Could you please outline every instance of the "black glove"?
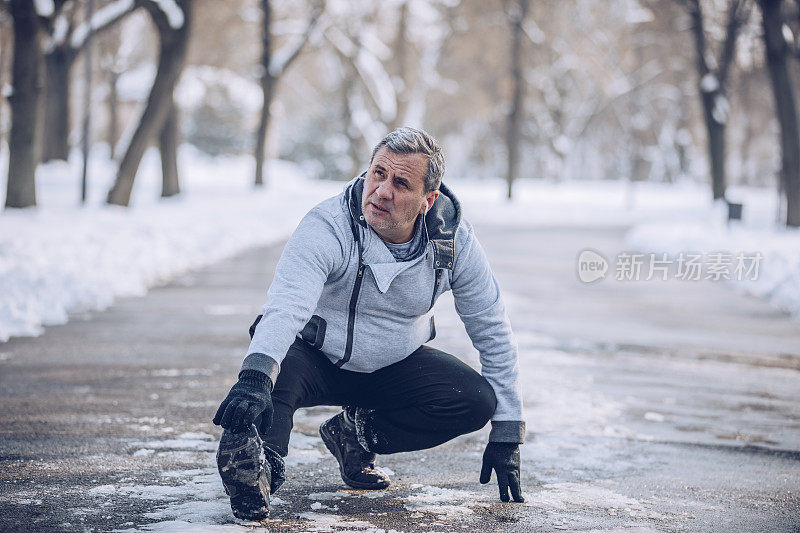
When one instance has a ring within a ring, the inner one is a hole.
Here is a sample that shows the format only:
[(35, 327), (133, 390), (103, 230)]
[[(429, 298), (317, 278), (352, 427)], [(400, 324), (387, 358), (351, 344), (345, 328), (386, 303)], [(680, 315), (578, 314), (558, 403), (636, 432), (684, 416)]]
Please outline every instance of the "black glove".
[(501, 501), (509, 502), (509, 488), (515, 502), (524, 502), (521, 492), (520, 483), (520, 458), (519, 445), (515, 443), (497, 442), (488, 442), (483, 455), (483, 461), (480, 476), (480, 483), (485, 484), (489, 482), (493, 468), (496, 472)]
[(273, 410), (271, 395), (272, 383), (267, 375), (256, 370), (247, 370), (239, 372), (239, 380), (231, 389), (227, 396), (218, 409), (213, 419), (213, 423), (236, 433), (249, 427), (260, 414), (262, 418), (262, 427), (267, 428), (272, 424)]

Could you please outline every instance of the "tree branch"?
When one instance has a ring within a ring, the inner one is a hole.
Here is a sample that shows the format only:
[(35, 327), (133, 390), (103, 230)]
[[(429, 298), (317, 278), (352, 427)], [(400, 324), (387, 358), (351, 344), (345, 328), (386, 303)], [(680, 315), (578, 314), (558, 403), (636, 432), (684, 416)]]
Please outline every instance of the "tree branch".
[(97, 35), (112, 27), (139, 7), (133, 0), (120, 0), (107, 5), (96, 12), (93, 16), (90, 24), (83, 22), (77, 27), (72, 35), (71, 42), (71, 46), (77, 54), (86, 46), (90, 35)]
[(678, 0), (687, 10), (692, 20), (692, 31), (695, 43), (697, 54), (697, 61), (701, 79), (711, 71), (706, 58), (706, 48), (705, 35), (702, 10), (700, 5), (699, 0)]
[(163, 10), (160, 4), (157, 0), (135, 0), (135, 4), (145, 8), (150, 16), (151, 19), (156, 26), (160, 35), (169, 34), (172, 30), (167, 13)]
[(725, 85), (728, 76), (729, 70), (734, 58), (735, 49), (738, 33), (740, 28), (747, 20), (750, 14), (749, 4), (748, 0), (730, 0), (728, 12), (728, 18), (726, 26), (726, 37), (719, 63), (718, 79), (721, 86)]
[(301, 51), (308, 41), (313, 30), (317, 24), (325, 7), (325, 0), (321, 0), (314, 3), (311, 15), (304, 31), (301, 37), (297, 42), (294, 47), (286, 56), (284, 60), (276, 60), (273, 54), (269, 69), (269, 74), (275, 79), (279, 78), (289, 67), (294, 60), (298, 57)]

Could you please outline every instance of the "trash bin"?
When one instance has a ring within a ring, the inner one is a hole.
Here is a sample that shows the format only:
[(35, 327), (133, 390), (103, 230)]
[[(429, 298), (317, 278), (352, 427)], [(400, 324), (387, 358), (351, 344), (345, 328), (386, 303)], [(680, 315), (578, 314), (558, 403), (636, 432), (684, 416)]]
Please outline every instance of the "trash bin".
[(727, 202), (728, 208), (728, 223), (732, 220), (741, 220), (742, 216), (743, 204), (731, 202)]

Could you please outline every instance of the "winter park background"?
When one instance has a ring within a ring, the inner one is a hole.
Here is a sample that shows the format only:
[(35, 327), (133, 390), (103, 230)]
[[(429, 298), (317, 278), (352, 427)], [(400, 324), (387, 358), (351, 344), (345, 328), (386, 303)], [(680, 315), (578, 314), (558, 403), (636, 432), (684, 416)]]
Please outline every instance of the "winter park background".
[[(234, 521), (212, 463), (219, 429), (208, 423), (246, 349), (246, 331), (271, 281), (272, 251), (258, 258), (246, 301), (205, 301), (199, 292), (217, 269), (239, 271), (258, 250), (277, 250), (306, 212), (367, 167), (371, 148), (387, 131), (402, 125), (420, 126), (439, 138), (446, 155), (445, 181), (461, 199), (501, 283), (518, 340), (528, 433), (523, 450), (525, 505), (514, 510), (496, 503), (495, 487), (476, 484), (481, 435), (433, 452), (431, 478), (413, 453), (383, 462), (398, 477), (396, 496), (342, 490), (314, 428), (333, 410), (299, 414), (287, 466), (298, 473), (274, 499), (269, 527), (301, 531), (449, 531), (462, 529), (640, 531), (747, 530), (797, 531), (800, 482), (800, 379), (800, 139), (797, 116), (800, 4), (786, 0), (392, 0), (387, 2), (207, 0), (1, 0), (0, 13), (0, 311), (0, 458), (5, 468), (0, 496), (0, 529), (75, 530), (239, 531), (254, 525)], [(149, 305), (178, 287), (197, 290), (192, 308), (210, 325), (229, 324), (203, 353), (183, 353), (175, 341), (154, 342), (170, 324), (191, 339), (204, 328), (179, 314), (148, 331), (137, 312), (117, 324), (114, 313)], [(437, 306), (438, 343), (476, 365), (477, 357), (445, 297)], [(586, 282), (579, 269), (579, 254), (588, 249), (607, 261), (605, 276)], [(129, 326), (144, 347), (117, 355), (114, 336)], [(109, 379), (141, 400), (135, 408), (117, 406), (125, 395), (108, 387)], [(703, 259), (698, 278), (681, 277), (689, 255)], [(741, 255), (759, 260), (741, 276), (736, 261)], [(742, 204), (741, 219), (729, 220), (729, 204)], [(94, 338), (90, 328), (106, 319), (110, 324)], [(641, 270), (622, 269), (635, 256)], [(705, 475), (711, 463), (726, 473)], [(300, 490), (304, 476), (317, 484)]]

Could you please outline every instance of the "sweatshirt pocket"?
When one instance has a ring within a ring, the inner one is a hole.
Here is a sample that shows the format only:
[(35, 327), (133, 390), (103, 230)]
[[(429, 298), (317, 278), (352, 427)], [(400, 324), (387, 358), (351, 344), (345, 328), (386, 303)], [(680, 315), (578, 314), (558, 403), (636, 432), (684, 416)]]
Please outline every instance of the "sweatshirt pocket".
[(263, 316), (263, 314), (259, 314), (256, 318), (252, 325), (250, 326), (249, 331), (251, 341), (253, 337), (257, 326), (261, 320)]
[(327, 326), (326, 320), (317, 315), (313, 315), (309, 321), (303, 328), (300, 333), (301, 338), (316, 349), (321, 349), (323, 345)]

